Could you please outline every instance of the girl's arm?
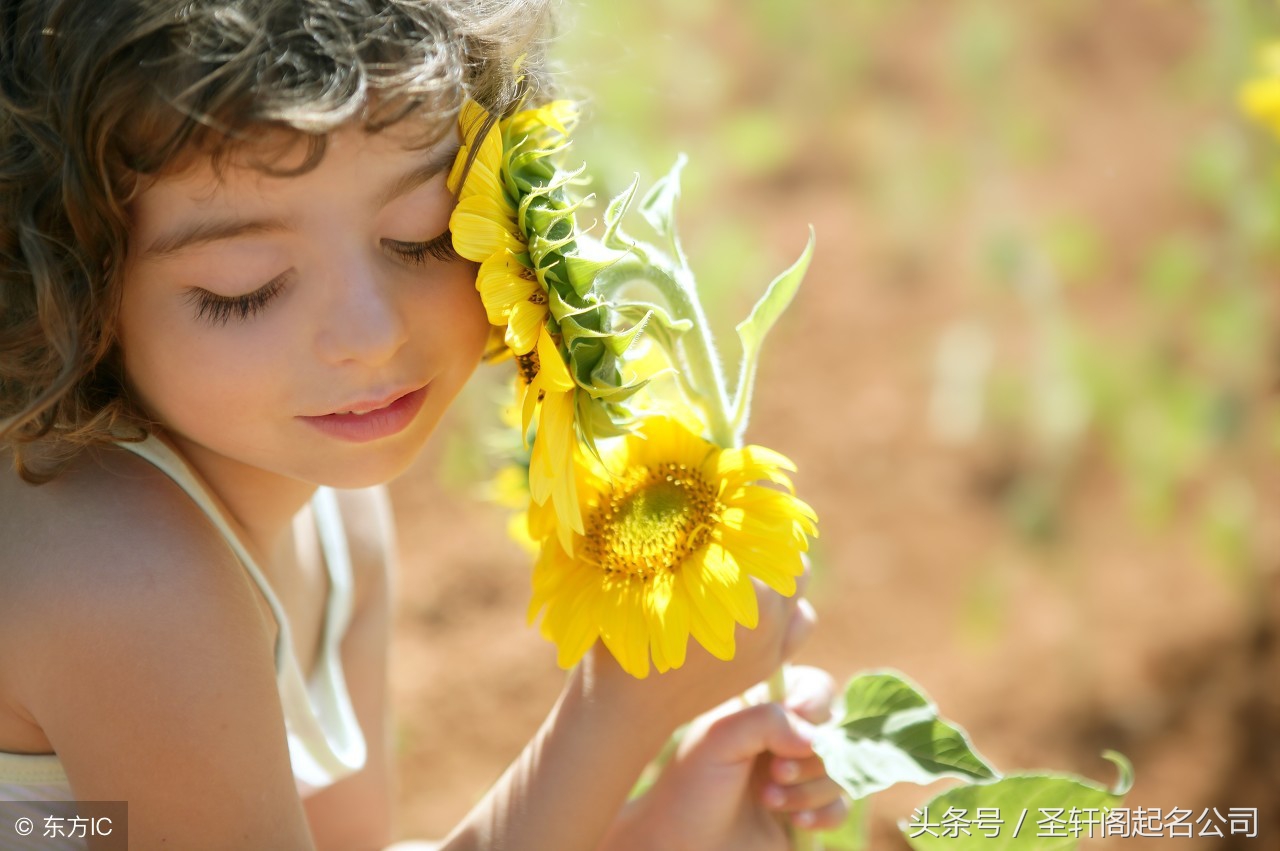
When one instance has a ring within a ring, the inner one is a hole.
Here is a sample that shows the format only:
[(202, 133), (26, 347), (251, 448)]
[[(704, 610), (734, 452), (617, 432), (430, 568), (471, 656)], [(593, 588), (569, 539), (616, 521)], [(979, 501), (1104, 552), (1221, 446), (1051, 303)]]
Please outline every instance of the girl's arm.
[(447, 851), (516, 848), (526, 851), (596, 851), (617, 817), (638, 775), (678, 725), (764, 679), (795, 651), (812, 626), (812, 610), (759, 585), (760, 623), (756, 630), (738, 629), (736, 658), (730, 664), (716, 660), (694, 644), (683, 668), (637, 681), (629, 676), (597, 645), (571, 675), (559, 702), (530, 745), (445, 844)]

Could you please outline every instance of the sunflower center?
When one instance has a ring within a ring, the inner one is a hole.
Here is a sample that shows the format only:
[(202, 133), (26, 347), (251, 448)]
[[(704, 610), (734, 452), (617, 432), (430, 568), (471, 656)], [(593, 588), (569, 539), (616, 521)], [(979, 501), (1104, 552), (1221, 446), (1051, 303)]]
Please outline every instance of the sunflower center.
[(531, 384), (538, 374), (540, 366), (536, 348), (525, 354), (515, 356), (515, 360), (519, 377), (525, 386)]
[(606, 497), (588, 519), (586, 540), (587, 556), (607, 572), (648, 579), (661, 570), (673, 571), (709, 538), (720, 508), (716, 490), (699, 472), (681, 464), (665, 463), (634, 470), (615, 482)]

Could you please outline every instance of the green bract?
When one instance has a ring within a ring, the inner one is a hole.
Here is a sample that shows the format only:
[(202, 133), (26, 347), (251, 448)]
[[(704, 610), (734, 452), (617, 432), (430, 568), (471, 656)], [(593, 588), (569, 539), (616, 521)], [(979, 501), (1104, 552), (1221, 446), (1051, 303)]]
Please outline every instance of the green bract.
[(646, 384), (647, 380), (626, 380), (623, 368), (624, 355), (647, 323), (647, 314), (636, 317), (635, 310), (618, 310), (595, 292), (594, 285), (601, 272), (621, 260), (625, 253), (608, 249), (578, 231), (575, 213), (591, 199), (577, 194), (583, 169), (567, 170), (560, 164), (569, 141), (572, 118), (558, 128), (514, 120), (503, 128), (504, 183), (517, 208), (517, 224), (527, 239), (529, 263), (546, 290), (550, 315), (549, 326), (576, 387), (576, 433), (593, 453), (598, 440), (627, 433), (633, 421), (629, 410), (621, 404)]

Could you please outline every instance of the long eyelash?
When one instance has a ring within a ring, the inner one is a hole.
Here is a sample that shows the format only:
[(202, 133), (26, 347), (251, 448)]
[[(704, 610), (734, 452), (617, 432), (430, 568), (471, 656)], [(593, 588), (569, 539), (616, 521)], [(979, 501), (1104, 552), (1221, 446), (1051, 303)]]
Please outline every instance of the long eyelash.
[(426, 242), (415, 243), (387, 240), (388, 249), (402, 259), (414, 265), (424, 265), (429, 258), (445, 262), (452, 262), (462, 259), (454, 247), (451, 230), (445, 230), (442, 234)]
[(224, 297), (204, 290), (194, 289), (188, 293), (188, 301), (193, 302), (197, 310), (197, 319), (206, 319), (211, 325), (224, 326), (234, 314), (241, 322), (259, 313), (282, 290), (287, 276), (281, 275), (255, 291), (238, 297)]

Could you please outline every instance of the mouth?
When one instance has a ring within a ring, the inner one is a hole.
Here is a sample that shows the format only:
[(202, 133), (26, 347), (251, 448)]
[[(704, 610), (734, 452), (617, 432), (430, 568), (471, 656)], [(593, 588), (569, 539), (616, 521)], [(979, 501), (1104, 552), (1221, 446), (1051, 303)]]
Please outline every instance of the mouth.
[(345, 404), (329, 414), (299, 417), (302, 421), (331, 437), (350, 442), (365, 442), (392, 436), (406, 429), (416, 419), (430, 388), (430, 383), (420, 387), (401, 390), (378, 399)]
[[(319, 417), (352, 416), (358, 417), (370, 415), (388, 409), (407, 396), (422, 389), (425, 385), (413, 387), (404, 388), (377, 399), (354, 401)], [(317, 417), (307, 417), (313, 419)]]

